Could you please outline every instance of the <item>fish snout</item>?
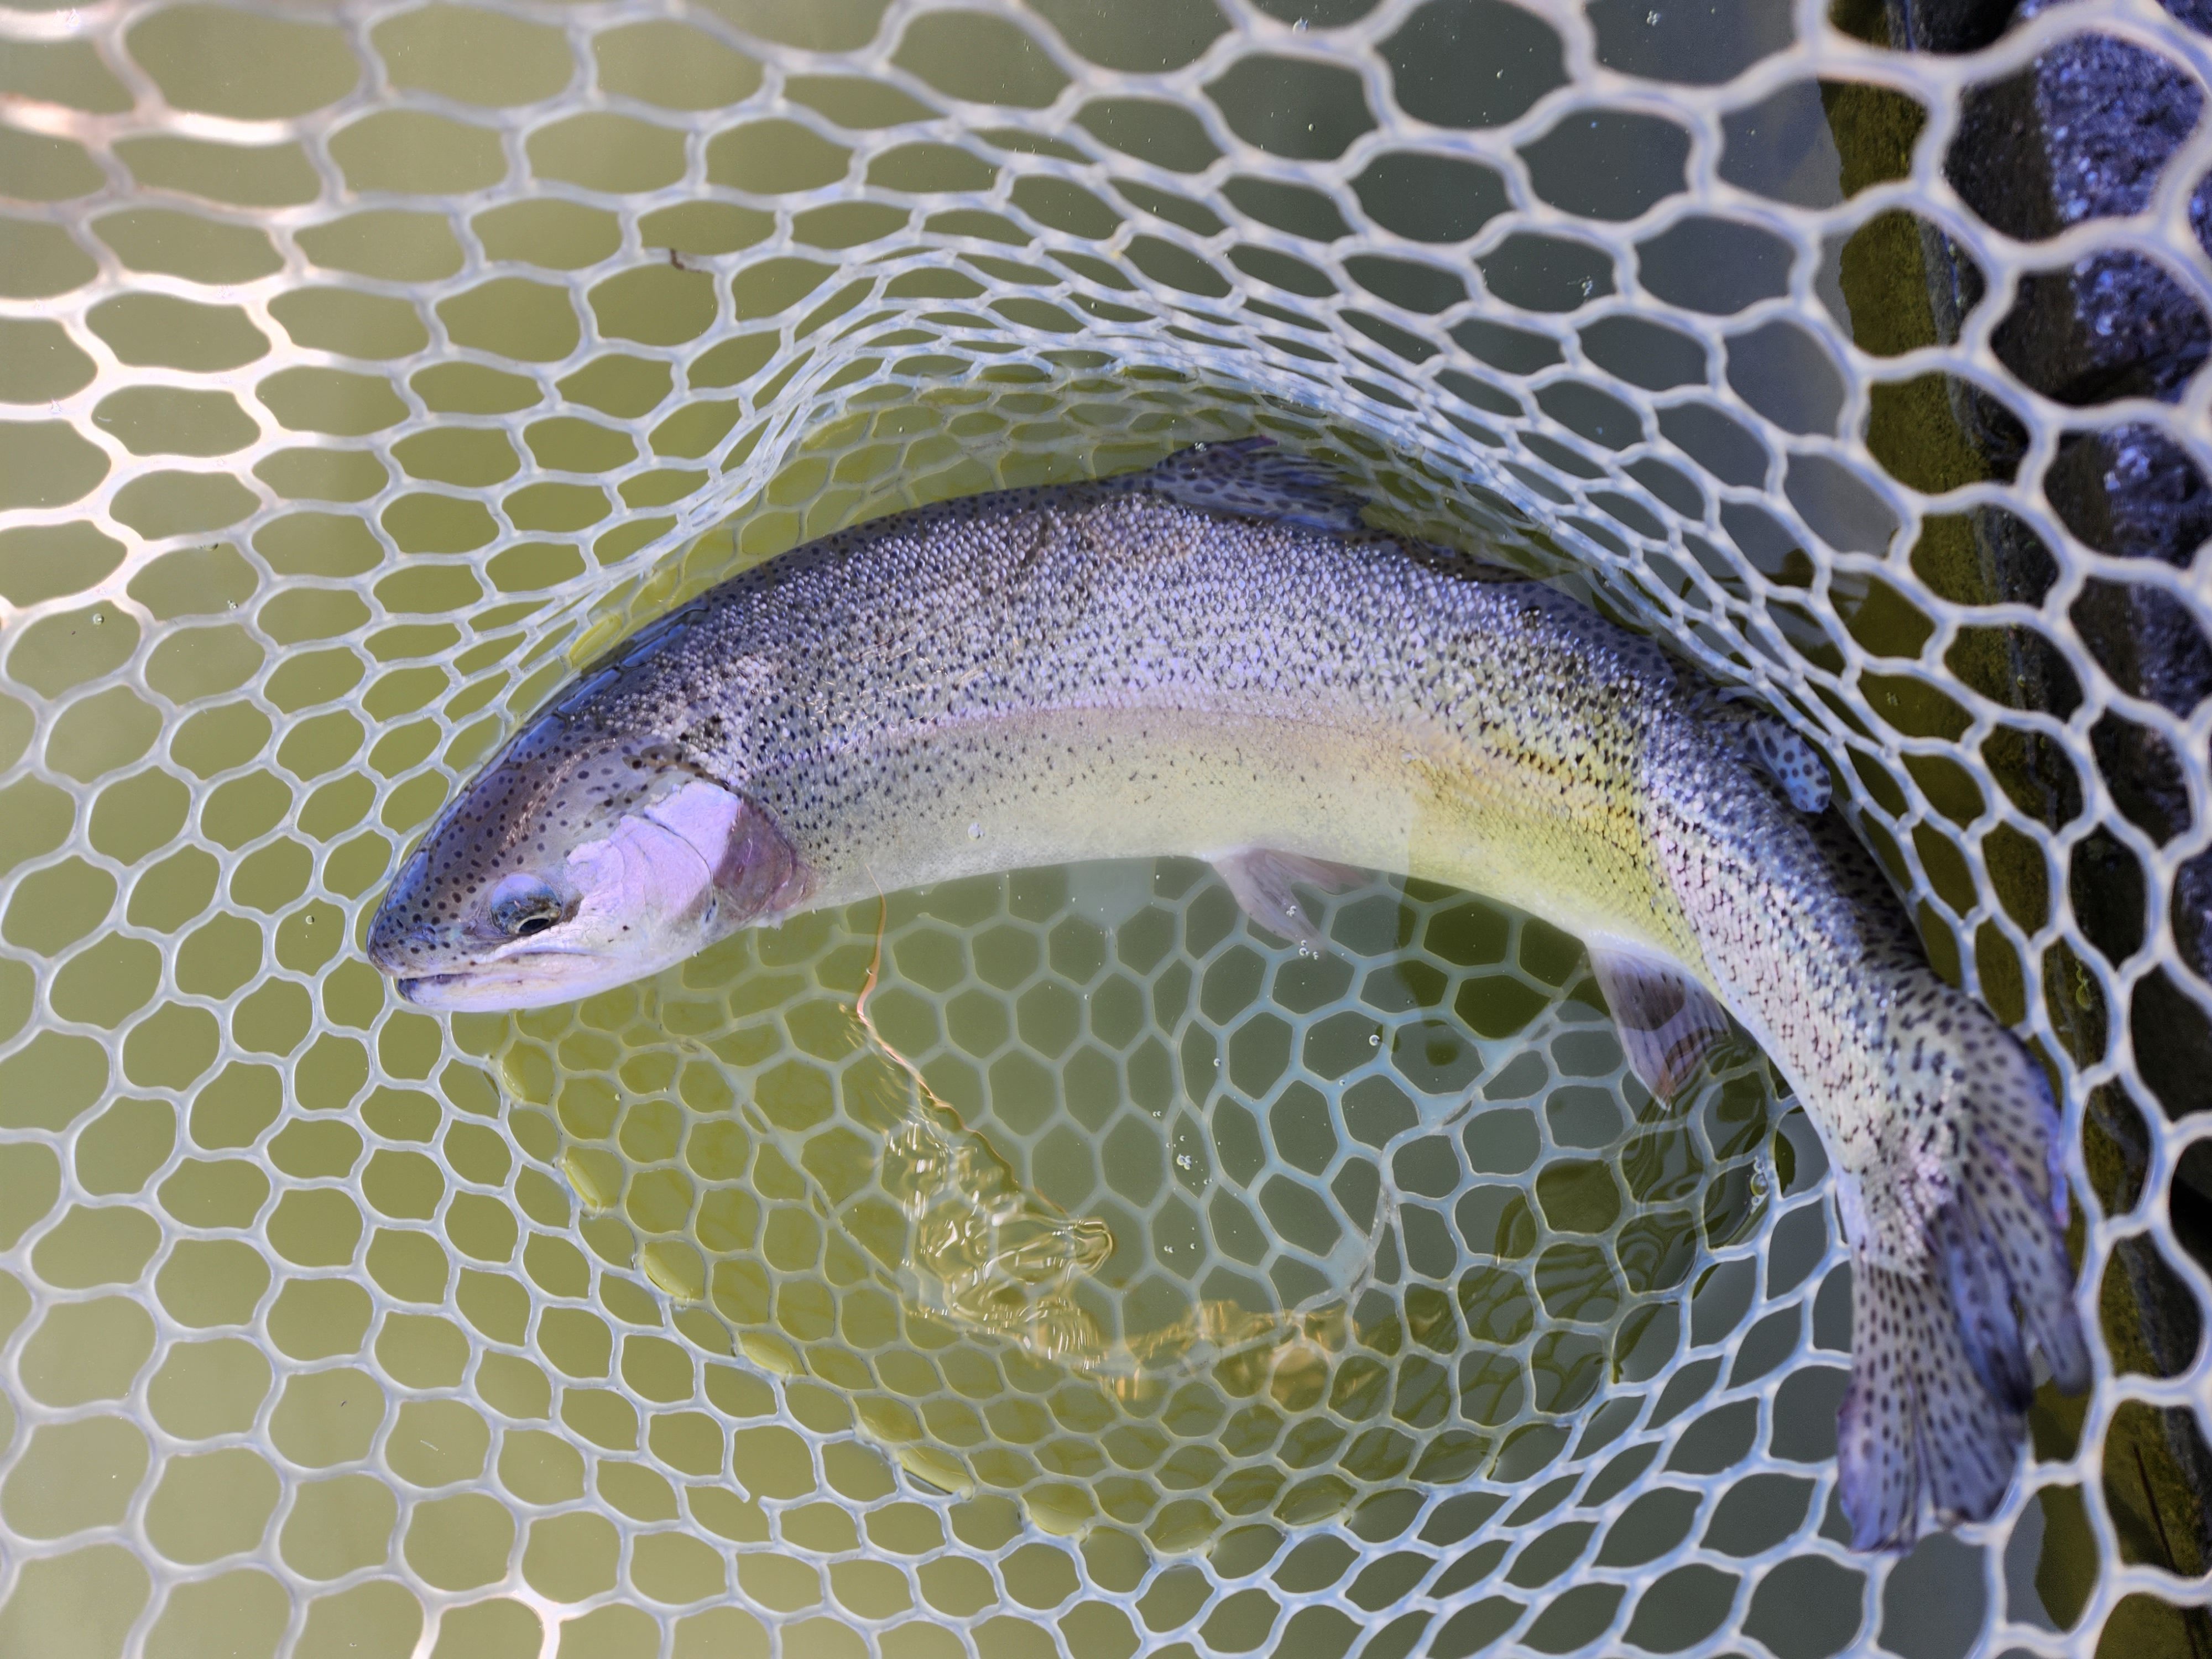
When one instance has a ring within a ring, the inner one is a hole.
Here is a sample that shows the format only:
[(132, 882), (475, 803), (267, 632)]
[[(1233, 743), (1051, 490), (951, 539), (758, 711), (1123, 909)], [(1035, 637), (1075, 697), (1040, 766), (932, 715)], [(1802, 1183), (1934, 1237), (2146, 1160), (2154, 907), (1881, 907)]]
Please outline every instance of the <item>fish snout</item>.
[(388, 896), (370, 921), (364, 949), (372, 964), (386, 974), (398, 979), (422, 975), (436, 969), (441, 951), (443, 930), (432, 921), (411, 918), (395, 896)]

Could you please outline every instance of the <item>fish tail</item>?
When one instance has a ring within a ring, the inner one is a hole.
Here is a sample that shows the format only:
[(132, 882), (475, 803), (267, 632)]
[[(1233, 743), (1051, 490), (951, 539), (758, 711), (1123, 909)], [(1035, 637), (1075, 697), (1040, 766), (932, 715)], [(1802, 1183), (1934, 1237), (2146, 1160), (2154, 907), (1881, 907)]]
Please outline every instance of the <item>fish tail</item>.
[(1917, 1537), (1923, 1503), (1944, 1525), (1984, 1518), (1994, 1511), (2011, 1481), (2024, 1424), (2020, 1407), (1987, 1392), (1979, 1383), (1943, 1285), (1929, 1277), (1880, 1267), (1861, 1258), (1853, 1262), (1853, 1371), (1838, 1415), (1840, 1500), (1856, 1550), (1903, 1549)]
[(2039, 1349), (2057, 1385), (2071, 1393), (2087, 1385), (2091, 1370), (2063, 1237), (2069, 1202), (2063, 1164), (2063, 1127), (2042, 1073), (2023, 1048), (1981, 1009), (1931, 979), (1932, 997), (1906, 1000), (1895, 1045), (1898, 1099), (1933, 1108), (1901, 1114), (1872, 1162), (1845, 1184), (1846, 1228), (1853, 1241), (1853, 1372), (1838, 1415), (1840, 1497), (1857, 1548), (1905, 1548), (1917, 1535), (1923, 1504), (1943, 1526), (1988, 1518), (2010, 1485), (2034, 1382), (2030, 1351)]

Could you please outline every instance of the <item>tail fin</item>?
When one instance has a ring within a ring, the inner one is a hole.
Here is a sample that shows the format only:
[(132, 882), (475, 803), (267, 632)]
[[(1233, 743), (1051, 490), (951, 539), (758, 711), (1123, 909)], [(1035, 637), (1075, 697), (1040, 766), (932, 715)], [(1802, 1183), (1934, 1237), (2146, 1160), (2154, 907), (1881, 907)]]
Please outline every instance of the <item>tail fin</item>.
[(2023, 1429), (2022, 1401), (1993, 1396), (1978, 1381), (1942, 1287), (1930, 1279), (1878, 1267), (1860, 1260), (1853, 1264), (1853, 1371), (1838, 1415), (1841, 1502), (1856, 1549), (1905, 1548), (1919, 1535), (1923, 1493), (1939, 1523), (1984, 1518), (1994, 1510), (2009, 1485)]
[[(1936, 1136), (1906, 1121), (1877, 1163), (1893, 1180), (1863, 1170), (1851, 1195), (1854, 1284), (1854, 1370), (1838, 1414), (1840, 1498), (1857, 1549), (1905, 1548), (1918, 1535), (1924, 1506), (1942, 1526), (1986, 1518), (1998, 1506), (2012, 1479), (2033, 1384), (2028, 1348), (2039, 1348), (2057, 1386), (2071, 1393), (2087, 1386), (2091, 1370), (2063, 1236), (2068, 1209), (2061, 1124), (2039, 1070), (2015, 1042), (1978, 1010), (1952, 1042), (1915, 1040), (1899, 1093), (1901, 1103), (1940, 1101), (1957, 1132), (1940, 1171), (1926, 1173)], [(1905, 1231), (1917, 1237), (1917, 1251), (1882, 1248)]]

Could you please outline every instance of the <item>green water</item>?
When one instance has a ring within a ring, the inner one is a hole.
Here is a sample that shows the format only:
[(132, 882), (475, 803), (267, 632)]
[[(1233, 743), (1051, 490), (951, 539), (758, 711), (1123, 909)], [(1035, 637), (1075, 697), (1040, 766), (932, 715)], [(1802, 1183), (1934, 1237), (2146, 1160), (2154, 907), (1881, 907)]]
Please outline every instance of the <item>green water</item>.
[[(934, 1486), (1008, 1494), (1048, 1530), (1078, 1533), (1108, 1521), (1178, 1552), (1255, 1517), (1295, 1527), (1423, 1485), (1524, 1479), (1560, 1454), (1591, 1407), (1672, 1358), (1680, 1341), (1678, 1294), (1710, 1253), (1757, 1231), (1774, 1105), (1758, 1057), (1739, 1053), (1673, 1109), (1658, 1107), (1630, 1079), (1574, 942), (1476, 900), (1386, 884), (1335, 902), (1330, 957), (1312, 961), (1255, 936), (1200, 866), (1043, 871), (893, 897), (869, 1036), (852, 1011), (875, 951), (872, 906), (737, 938), (663, 979), (565, 1010), (458, 1023), (501, 1078), (517, 1143), (568, 1177), (587, 1247), (672, 1299), (687, 1336), (766, 1366)], [(1051, 1340), (948, 1301), (890, 1146), (922, 1103), (886, 1044), (912, 1063), (951, 1133), (980, 1142), (997, 1186), (967, 1200), (1023, 1209), (1030, 1231), (1087, 1225), (1109, 1242), (1102, 1260), (1025, 1281), (1065, 1312)], [(572, 1377), (605, 1373), (605, 1325), (590, 1320), (539, 1333), (545, 1358)], [(575, 1294), (583, 1265), (550, 1244), (523, 1261), (539, 1291)], [(650, 1359), (624, 1380), (653, 1397)]]

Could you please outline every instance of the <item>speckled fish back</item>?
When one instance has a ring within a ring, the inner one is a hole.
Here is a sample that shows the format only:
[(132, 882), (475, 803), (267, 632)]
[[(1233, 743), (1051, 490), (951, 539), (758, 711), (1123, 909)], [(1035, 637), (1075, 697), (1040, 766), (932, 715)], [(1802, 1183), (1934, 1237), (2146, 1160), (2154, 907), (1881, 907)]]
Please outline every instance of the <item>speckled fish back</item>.
[[(848, 531), (741, 576), (632, 643), (591, 698), (595, 720), (665, 738), (768, 805), (831, 894), (855, 889), (854, 847), (963, 842), (967, 825), (988, 822), (975, 868), (1006, 868), (1010, 835), (1048, 857), (1195, 849), (1238, 828), (1199, 778), (1154, 777), (1163, 769), (1225, 768), (1252, 810), (1249, 840), (1273, 828), (1310, 848), (1468, 886), (1564, 905), (1577, 918), (1614, 917), (1694, 963), (1694, 945), (1651, 858), (1644, 781), (1656, 748), (1712, 740), (1684, 710), (1680, 674), (1656, 648), (1535, 583), (1476, 580), (1472, 562), (1379, 536), (1218, 515), (1151, 493), (1093, 484), (974, 497)], [(1119, 836), (1070, 821), (1117, 807), (1164, 821)], [(1312, 764), (1284, 778), (1274, 727), (1328, 736), (1287, 747)], [(1085, 729), (1078, 767), (1051, 715)], [(1250, 764), (1218, 752), (1227, 729)]]

